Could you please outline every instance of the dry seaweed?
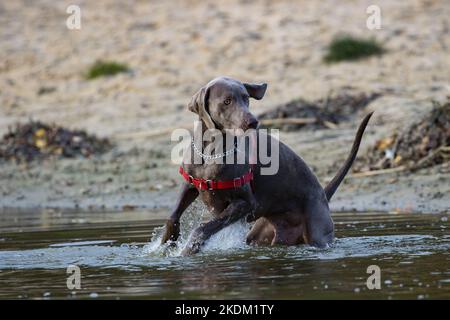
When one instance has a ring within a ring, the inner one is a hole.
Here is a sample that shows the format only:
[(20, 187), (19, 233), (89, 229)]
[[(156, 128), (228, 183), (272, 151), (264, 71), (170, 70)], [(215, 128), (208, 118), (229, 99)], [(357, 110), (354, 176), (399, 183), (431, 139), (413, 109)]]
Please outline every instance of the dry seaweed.
[[(301, 99), (296, 100), (279, 106), (274, 110), (262, 114), (258, 117), (261, 121), (263, 127), (276, 127), (282, 130), (289, 131), (304, 129), (316, 129), (329, 128), (331, 123), (335, 125), (343, 121), (347, 121), (353, 117), (356, 112), (364, 108), (371, 102), (381, 95), (377, 93), (373, 93), (368, 95), (364, 93), (354, 94), (342, 93), (336, 96), (311, 102)], [(295, 123), (283, 123), (280, 125), (265, 125), (264, 122), (268, 119), (301, 119), (314, 120)]]
[(9, 128), (9, 131), (5, 134), (0, 142), (0, 160), (12, 160), (18, 163), (45, 159), (54, 156), (66, 158), (80, 157), (91, 157), (89, 156), (103, 153), (111, 149), (112, 145), (108, 139), (100, 139), (81, 130), (71, 130), (58, 126), (54, 124), (50, 125), (37, 121), (29, 121), (28, 123), (22, 124), (18, 124), (13, 128)]
[(433, 166), (439, 164), (450, 161), (450, 100), (443, 104), (435, 102), (432, 111), (424, 118), (408, 127), (403, 131), (394, 133), (392, 136), (378, 140), (368, 151), (365, 155), (359, 158), (354, 167), (354, 172), (360, 172), (402, 167), (409, 169), (415, 169)]

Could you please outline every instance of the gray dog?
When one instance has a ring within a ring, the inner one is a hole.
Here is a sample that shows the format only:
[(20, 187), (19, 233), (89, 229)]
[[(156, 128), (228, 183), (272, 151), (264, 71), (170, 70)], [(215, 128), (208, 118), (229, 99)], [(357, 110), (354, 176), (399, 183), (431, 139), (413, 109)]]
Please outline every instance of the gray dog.
[[(288, 245), (307, 244), (322, 248), (330, 244), (334, 237), (334, 225), (330, 213), (328, 203), (350, 168), (356, 156), (364, 130), (372, 114), (364, 118), (357, 132), (350, 154), (337, 174), (326, 187), (322, 188), (317, 179), (305, 162), (286, 145), (279, 141), (279, 171), (272, 175), (262, 175), (260, 170), (263, 166), (259, 160), (253, 166), (247, 161), (243, 164), (228, 164), (225, 159), (222, 164), (217, 164), (198, 150), (203, 146), (193, 143), (185, 152), (180, 172), (186, 180), (183, 184), (174, 210), (166, 223), (162, 243), (178, 240), (179, 235), (179, 223), (181, 215), (186, 209), (199, 195), (213, 215), (213, 219), (197, 228), (192, 234), (182, 254), (187, 255), (198, 252), (203, 243), (213, 234), (240, 219), (246, 217), (248, 222), (256, 221), (247, 236), (247, 244), (277, 244)], [(197, 114), (202, 122), (203, 132), (208, 129), (217, 129), (225, 135), (225, 129), (257, 129), (259, 123), (249, 110), (249, 98), (262, 99), (268, 84), (249, 84), (225, 77), (220, 77), (213, 80), (195, 94), (188, 106), (189, 110)], [(226, 158), (236, 156), (235, 152), (225, 152), (217, 156)], [(196, 153), (204, 158), (200, 164), (193, 163)], [(268, 134), (268, 141), (274, 138)]]

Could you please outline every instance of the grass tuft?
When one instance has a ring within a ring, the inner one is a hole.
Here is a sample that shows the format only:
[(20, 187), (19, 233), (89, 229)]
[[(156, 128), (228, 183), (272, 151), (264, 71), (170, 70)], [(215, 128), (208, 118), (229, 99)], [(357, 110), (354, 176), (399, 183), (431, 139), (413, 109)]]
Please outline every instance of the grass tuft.
[(130, 70), (127, 65), (115, 62), (109, 61), (96, 61), (90, 68), (86, 76), (87, 79), (93, 79), (104, 76), (112, 76), (118, 74), (118, 73), (127, 72)]
[(334, 39), (331, 43), (328, 48), (328, 52), (324, 58), (324, 62), (331, 63), (343, 61), (352, 61), (362, 59), (374, 55), (380, 55), (384, 53), (385, 49), (373, 39), (363, 39), (357, 38), (350, 36), (341, 36)]

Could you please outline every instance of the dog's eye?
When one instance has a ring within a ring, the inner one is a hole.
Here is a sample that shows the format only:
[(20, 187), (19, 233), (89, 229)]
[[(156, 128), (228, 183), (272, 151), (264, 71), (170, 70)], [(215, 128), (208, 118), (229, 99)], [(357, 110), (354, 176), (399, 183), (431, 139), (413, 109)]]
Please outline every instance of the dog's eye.
[(224, 100), (224, 104), (227, 105), (229, 105), (231, 103), (231, 99), (230, 98), (226, 98), (228, 99)]

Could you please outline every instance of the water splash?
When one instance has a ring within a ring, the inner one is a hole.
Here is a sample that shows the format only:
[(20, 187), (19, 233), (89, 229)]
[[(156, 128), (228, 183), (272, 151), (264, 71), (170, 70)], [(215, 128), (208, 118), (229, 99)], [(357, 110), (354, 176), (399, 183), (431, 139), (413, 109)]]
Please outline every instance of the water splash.
[(249, 231), (250, 225), (243, 220), (240, 220), (235, 223), (221, 230), (215, 234), (208, 240), (206, 241), (202, 251), (206, 252), (215, 251), (219, 251), (235, 249), (240, 249), (244, 248), (249, 247), (246, 243), (246, 235)]
[[(195, 202), (183, 215), (180, 222), (180, 237), (175, 243), (171, 242), (161, 245), (161, 241), (164, 231), (164, 227), (155, 228), (150, 243), (144, 246), (143, 255), (150, 255), (174, 257), (180, 256), (194, 230), (200, 225), (204, 217), (209, 214), (207, 208), (199, 202)], [(206, 241), (202, 248), (202, 252), (219, 251), (242, 248), (246, 246), (245, 239), (247, 233), (251, 225), (241, 220), (219, 231)]]

